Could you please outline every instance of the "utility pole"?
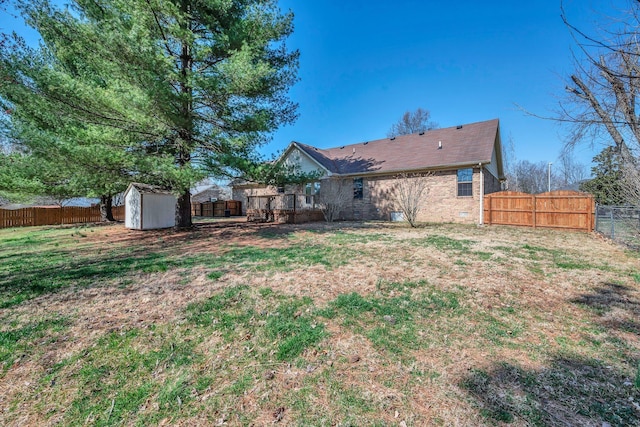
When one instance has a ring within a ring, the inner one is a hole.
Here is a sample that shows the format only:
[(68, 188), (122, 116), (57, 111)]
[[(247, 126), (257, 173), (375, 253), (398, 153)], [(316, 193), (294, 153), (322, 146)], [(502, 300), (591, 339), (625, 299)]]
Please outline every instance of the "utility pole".
[(551, 190), (551, 168), (552, 162), (549, 162), (548, 165), (548, 192), (552, 191)]

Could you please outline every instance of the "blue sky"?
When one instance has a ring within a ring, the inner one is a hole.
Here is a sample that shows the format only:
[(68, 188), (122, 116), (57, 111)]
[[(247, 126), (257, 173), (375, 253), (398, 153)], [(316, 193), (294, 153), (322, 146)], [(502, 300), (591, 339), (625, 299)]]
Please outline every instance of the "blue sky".
[[(414, 0), (379, 1), (365, 0), (279, 0), (283, 10), (291, 9), (295, 15), (295, 31), (288, 41), (288, 46), (301, 52), (299, 81), (290, 92), (291, 99), (299, 103), (299, 118), (295, 124), (283, 128), (274, 134), (273, 141), (260, 150), (267, 156), (283, 150), (293, 140), (324, 148), (383, 138), (391, 126), (406, 111), (421, 107), (430, 111), (435, 122), (444, 127), (496, 118), (500, 118), (503, 143), (512, 138), (517, 159), (538, 162), (556, 161), (561, 151), (565, 130), (556, 123), (526, 115), (517, 105), (540, 116), (551, 116), (559, 98), (564, 94), (564, 79), (573, 69), (571, 58), (572, 40), (560, 17), (560, 0), (544, 0), (532, 2), (459, 0), (455, 2)], [(582, 28), (591, 29), (597, 17), (593, 12), (594, 4), (601, 8), (604, 2), (588, 0), (563, 0), (569, 19)], [(587, 164), (601, 148), (583, 144), (574, 152), (578, 161)], [(0, 28), (25, 32), (24, 26), (5, 12), (0, 12)], [(605, 4), (621, 7), (625, 1), (611, 0)]]
[[(272, 142), (264, 150), (265, 154), (284, 149), (291, 140), (327, 147), (384, 138), (391, 125), (406, 111), (421, 107), (431, 111), (432, 119), (444, 127), (496, 118), (500, 118), (503, 142), (512, 137), (517, 159), (535, 161), (556, 161), (562, 147), (565, 130), (556, 123), (529, 116), (521, 111), (517, 105), (541, 116), (549, 116), (564, 93), (564, 77), (572, 70), (571, 49), (573, 42), (560, 17), (560, 0), (547, 0), (531, 2), (493, 1), (484, 2), (461, 0), (453, 2), (416, 0), (376, 1), (358, 0), (326, 1), (280, 0), (281, 7), (295, 12), (295, 32), (288, 42), (289, 47), (301, 50), (300, 81), (291, 91), (291, 97), (300, 105), (297, 123), (277, 131)], [(595, 17), (590, 1), (565, 0), (565, 9), (571, 20), (582, 27), (592, 28)], [(580, 162), (587, 164), (601, 147), (592, 148), (585, 143), (574, 152)]]

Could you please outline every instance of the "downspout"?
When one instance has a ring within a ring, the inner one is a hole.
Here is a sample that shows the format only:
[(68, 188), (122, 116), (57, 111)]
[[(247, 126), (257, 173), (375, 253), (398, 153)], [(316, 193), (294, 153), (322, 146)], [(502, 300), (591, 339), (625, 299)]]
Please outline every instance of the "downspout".
[(479, 220), (479, 224), (481, 227), (484, 223), (484, 184), (483, 167), (482, 163), (479, 163), (480, 179), (480, 205)]

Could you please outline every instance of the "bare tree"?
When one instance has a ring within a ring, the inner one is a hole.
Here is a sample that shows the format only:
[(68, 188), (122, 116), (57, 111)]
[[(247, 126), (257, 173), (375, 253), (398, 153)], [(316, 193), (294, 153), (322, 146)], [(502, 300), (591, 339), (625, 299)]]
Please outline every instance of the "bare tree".
[(315, 204), (322, 212), (327, 222), (333, 222), (339, 218), (340, 214), (353, 199), (353, 189), (349, 181), (343, 179), (327, 178), (321, 181), (319, 192), (315, 196)]
[[(636, 162), (632, 162), (626, 161), (623, 166), (622, 183), (623, 193), (625, 197), (625, 202), (630, 205), (636, 206), (640, 206), (640, 168)], [(636, 223), (638, 226), (638, 231), (640, 231), (640, 223)]]
[(430, 120), (431, 116), (430, 111), (420, 108), (419, 108), (413, 112), (406, 111), (400, 120), (394, 124), (392, 126), (388, 132), (388, 137), (394, 137), (400, 135), (405, 135), (429, 130), (437, 128), (438, 124)]
[(417, 219), (419, 212), (425, 203), (429, 192), (428, 177), (433, 176), (433, 172), (418, 174), (402, 174), (398, 176), (391, 191), (396, 207), (403, 213), (404, 217), (412, 227), (416, 227)]
[(605, 28), (604, 23), (596, 31), (596, 35), (591, 35), (571, 24), (563, 8), (562, 17), (578, 46), (578, 55), (574, 55), (577, 70), (570, 75), (567, 87), (567, 98), (560, 103), (558, 120), (571, 124), (571, 131), (568, 137), (567, 146), (571, 147), (587, 139), (594, 141), (604, 141), (606, 145), (614, 144), (622, 159), (622, 177), (629, 202), (637, 202), (640, 191), (639, 155), (640, 151), (640, 118), (637, 113), (639, 105), (638, 97), (640, 88), (640, 35), (638, 31), (640, 24), (640, 1), (629, 2), (629, 8), (624, 16)]
[[(510, 190), (523, 192), (531, 194), (536, 194), (546, 192), (549, 186), (548, 175), (548, 163), (543, 161), (535, 163), (530, 162), (526, 160), (520, 160), (515, 163), (512, 169), (511, 176)], [(555, 189), (558, 180), (554, 171), (551, 178), (552, 189)]]
[(506, 179), (506, 189), (516, 191), (516, 182), (515, 167), (517, 163), (517, 160), (515, 152), (515, 145), (513, 135), (509, 134), (505, 140), (502, 145), (502, 151), (503, 165), (505, 173)]
[(556, 181), (554, 186), (559, 189), (565, 189), (578, 190), (581, 183), (589, 177), (586, 166), (584, 164), (576, 162), (572, 150), (564, 150), (556, 163), (557, 174), (555, 174)]

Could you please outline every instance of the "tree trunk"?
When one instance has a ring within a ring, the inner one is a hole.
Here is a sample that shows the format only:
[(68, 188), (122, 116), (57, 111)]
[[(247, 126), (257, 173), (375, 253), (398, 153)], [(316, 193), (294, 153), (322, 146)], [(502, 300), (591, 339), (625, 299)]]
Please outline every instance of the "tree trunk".
[[(176, 158), (177, 165), (182, 168), (190, 164), (193, 145), (193, 134), (194, 130), (193, 121), (193, 115), (192, 88), (190, 80), (193, 62), (191, 44), (184, 39), (181, 43), (180, 64), (180, 71), (181, 77), (179, 87), (180, 87), (181, 103), (180, 113), (182, 125), (178, 132), (179, 137)], [(187, 187), (179, 197), (177, 201), (176, 212), (176, 228), (181, 229), (189, 228), (192, 226), (190, 190)], [(186, 17), (190, 15), (190, 0), (181, 0), (181, 10)], [(190, 20), (182, 21), (185, 31), (191, 31)]]
[(176, 228), (183, 229), (192, 227), (191, 205), (190, 200), (190, 192), (188, 188), (183, 194), (178, 197), (176, 208)]
[(100, 207), (101, 221), (106, 222), (113, 222), (114, 220), (112, 209), (112, 195), (101, 195), (100, 198)]

